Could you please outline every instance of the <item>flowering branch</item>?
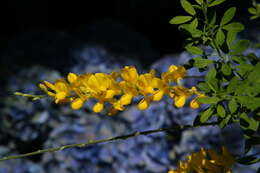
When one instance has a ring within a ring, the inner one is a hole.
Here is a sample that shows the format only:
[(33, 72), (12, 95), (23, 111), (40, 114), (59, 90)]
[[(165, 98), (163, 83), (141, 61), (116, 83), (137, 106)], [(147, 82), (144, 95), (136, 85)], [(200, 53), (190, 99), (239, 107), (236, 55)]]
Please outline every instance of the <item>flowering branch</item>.
[[(82, 143), (65, 145), (57, 147), (44, 149), (42, 150), (38, 150), (33, 152), (17, 155), (12, 156), (8, 156), (1, 158), (0, 157), (0, 161), (22, 158), (26, 157), (40, 154), (48, 152), (52, 152), (59, 151), (70, 148), (77, 147), (86, 147), (91, 145), (96, 144), (113, 141), (120, 140), (125, 140), (129, 138), (138, 136), (143, 135), (147, 135), (160, 132), (175, 131), (177, 131), (194, 127), (195, 126), (189, 125), (180, 125), (178, 126), (166, 128), (161, 128), (153, 130), (144, 131), (140, 132), (136, 132), (126, 135), (118, 136), (104, 139), (96, 140), (89, 140), (88, 142), (84, 142)], [(214, 122), (210, 123), (206, 123), (196, 126), (198, 127), (203, 126), (216, 125), (219, 123), (217, 122)]]

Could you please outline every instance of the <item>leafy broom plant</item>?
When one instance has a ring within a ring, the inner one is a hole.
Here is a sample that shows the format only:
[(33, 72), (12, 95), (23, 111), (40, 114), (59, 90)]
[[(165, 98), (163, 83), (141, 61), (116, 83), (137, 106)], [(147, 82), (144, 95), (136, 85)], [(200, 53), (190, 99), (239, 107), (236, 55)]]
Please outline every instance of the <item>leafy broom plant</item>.
[[(247, 53), (250, 44), (249, 40), (239, 40), (236, 33), (243, 31), (244, 27), (241, 23), (232, 21), (236, 12), (236, 8), (232, 7), (226, 10), (223, 16), (217, 18), (216, 7), (226, 1), (224, 0), (196, 0), (196, 4), (192, 4), (186, 0), (180, 0), (182, 7), (189, 14), (186, 16), (177, 16), (170, 20), (170, 24), (178, 24), (181, 31), (185, 32), (188, 36), (184, 46), (187, 51), (197, 56), (188, 62), (185, 66), (187, 68), (197, 68), (201, 71), (208, 71), (204, 81), (198, 82), (198, 88), (208, 97), (199, 98), (198, 102), (210, 105), (205, 110), (201, 111), (193, 125), (207, 122), (211, 116), (216, 116), (219, 122), (218, 126), (222, 128), (233, 123), (239, 123), (242, 129), (246, 140), (244, 154), (248, 153), (253, 146), (260, 144), (259, 128), (260, 116), (260, 64), (259, 57), (253, 52)], [(245, 156), (237, 161), (242, 164), (252, 164), (260, 161), (259, 156), (255, 155), (252, 157)], [(201, 45), (211, 48), (216, 51), (217, 56), (217, 60), (211, 59), (210, 55), (199, 46)], [(257, 8), (255, 0), (252, 4)], [(252, 6), (248, 11), (252, 11)]]
[[(249, 40), (239, 40), (236, 35), (245, 29), (241, 23), (232, 21), (236, 13), (236, 8), (232, 7), (226, 10), (223, 16), (217, 15), (216, 8), (227, 0), (196, 0), (193, 2), (186, 0), (180, 0), (181, 5), (187, 14), (186, 16), (177, 16), (170, 20), (171, 24), (179, 25), (179, 30), (185, 33), (188, 36), (183, 47), (195, 57), (182, 66), (171, 65), (168, 71), (163, 73), (158, 77), (154, 70), (144, 74), (139, 74), (134, 66), (127, 66), (122, 69), (120, 74), (115, 72), (110, 74), (98, 73), (94, 74), (90, 73), (77, 75), (73, 73), (68, 73), (67, 80), (59, 79), (53, 83), (45, 81), (38, 86), (49, 96), (53, 97), (56, 104), (66, 103), (70, 103), (72, 109), (80, 109), (87, 100), (92, 99), (96, 99), (97, 101), (93, 108), (93, 112), (102, 112), (106, 104), (110, 104), (109, 115), (115, 114), (119, 111), (123, 111), (127, 105), (129, 105), (134, 97), (142, 97), (137, 107), (141, 110), (147, 109), (152, 101), (157, 102), (161, 100), (164, 95), (168, 95), (173, 101), (175, 106), (180, 108), (184, 106), (187, 98), (195, 95), (189, 104), (192, 109), (198, 109), (201, 103), (207, 105), (205, 109), (200, 111), (192, 126), (188, 125), (183, 125), (162, 129), (158, 129), (149, 131), (137, 132), (132, 134), (78, 144), (72, 144), (59, 147), (46, 149), (20, 155), (4, 157), (1, 161), (5, 160), (25, 157), (46, 152), (51, 152), (73, 147), (84, 147), (89, 145), (122, 139), (159, 132), (173, 130), (177, 131), (187, 128), (210, 125), (218, 125), (221, 129), (234, 123), (239, 124), (243, 132), (246, 141), (244, 151), (244, 155), (236, 158), (229, 153), (225, 147), (222, 148), (222, 152), (216, 152), (211, 149), (206, 150), (204, 149), (187, 157), (187, 162), (184, 163), (180, 162), (177, 170), (170, 170), (169, 173), (189, 172), (210, 172), (214, 173), (223, 172), (231, 172), (231, 166), (236, 162), (247, 165), (260, 162), (259, 152), (248, 156), (249, 151), (260, 143), (259, 125), (260, 119), (260, 63), (259, 58), (254, 52), (248, 53), (248, 49), (250, 45)], [(181, 81), (186, 76), (186, 70), (192, 68), (196, 68), (201, 72), (208, 71), (204, 80), (199, 82), (196, 87), (188, 88), (182, 86)], [(34, 100), (42, 99), (45, 96), (38, 96), (17, 92), (16, 95), (28, 97)], [(258, 16), (257, 10), (260, 6), (255, 1), (249, 11), (254, 16)], [(212, 116), (216, 117), (217, 122), (209, 122)], [(216, 54), (211, 54), (207, 51), (209, 46)], [(251, 17), (252, 20), (258, 17)]]

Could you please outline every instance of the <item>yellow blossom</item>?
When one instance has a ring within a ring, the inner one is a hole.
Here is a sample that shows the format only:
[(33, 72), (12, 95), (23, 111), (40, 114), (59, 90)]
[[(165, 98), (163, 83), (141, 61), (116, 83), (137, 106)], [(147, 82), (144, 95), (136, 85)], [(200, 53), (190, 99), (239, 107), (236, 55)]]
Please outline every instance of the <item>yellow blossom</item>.
[(183, 66), (179, 66), (171, 65), (168, 70), (168, 72), (166, 72), (162, 73), (161, 77), (164, 81), (169, 82), (176, 82), (182, 79), (183, 79), (186, 74), (186, 71), (184, 67)]
[(201, 103), (198, 101), (198, 97), (199, 98), (207, 97), (205, 95), (197, 91), (196, 87), (193, 86), (191, 89), (193, 93), (197, 95), (198, 96), (194, 98), (190, 103), (190, 107), (193, 109), (198, 109), (199, 108)]
[(94, 105), (93, 110), (93, 111), (97, 113), (102, 111), (104, 108), (104, 103), (102, 102), (98, 102)]
[(175, 106), (179, 108), (184, 106), (184, 105), (186, 101), (187, 97), (191, 95), (187, 88), (184, 88), (180, 86), (175, 86), (171, 89), (174, 91), (174, 95), (173, 99), (174, 99)]
[(72, 103), (71, 106), (72, 109), (76, 110), (80, 109), (83, 105), (84, 101), (80, 98), (75, 99)]
[(69, 73), (67, 77), (67, 80), (71, 83), (75, 82), (77, 79), (77, 75), (73, 73)]
[(135, 83), (137, 81), (138, 77), (139, 76), (137, 71), (135, 67), (133, 66), (125, 66), (121, 71), (121, 75), (123, 79), (124, 80), (131, 83)]
[[(44, 84), (41, 84), (39, 85), (41, 89), (46, 92), (49, 96), (51, 96), (55, 98), (55, 102), (56, 104), (60, 103), (64, 103), (68, 102), (67, 98), (65, 97), (69, 96), (70, 90), (69, 86), (65, 80), (61, 79), (59, 79), (53, 84), (47, 81), (44, 81)], [(49, 91), (48, 88), (52, 90), (53, 91)]]
[(136, 84), (125, 82), (127, 81), (121, 81), (119, 84), (121, 89), (122, 89), (124, 93), (121, 97), (120, 99), (120, 103), (123, 105), (127, 105), (131, 103), (132, 99), (134, 96), (138, 96), (138, 94), (139, 94), (135, 85)]
[(139, 76), (137, 84), (138, 89), (141, 94), (145, 96), (145, 95), (149, 94), (153, 94), (155, 90), (153, 89), (155, 88), (153, 80), (154, 82), (155, 78), (152, 74), (148, 73), (147, 74), (143, 74)]
[(149, 106), (151, 101), (151, 97), (148, 97), (144, 98), (140, 101), (138, 105), (138, 109), (142, 110), (146, 110)]
[(191, 155), (187, 156), (185, 164), (180, 161), (179, 162), (178, 167), (177, 169), (168, 171), (168, 173), (188, 173), (192, 172), (201, 173), (222, 173), (223, 168), (224, 169), (224, 173), (231, 173), (231, 167), (234, 163), (235, 162), (234, 158), (225, 147), (222, 147), (222, 152), (218, 153), (211, 149), (206, 150), (202, 148), (199, 152), (192, 153)]
[[(180, 80), (186, 75), (186, 71), (184, 67), (180, 66), (171, 65), (167, 72), (161, 74), (161, 78), (156, 77), (155, 70), (151, 69), (149, 73), (139, 74), (134, 66), (126, 66), (121, 69), (121, 80), (118, 79), (119, 74), (115, 71), (110, 74), (100, 73), (89, 73), (77, 75), (73, 73), (69, 73), (67, 76), (67, 81), (60, 79), (53, 83), (46, 81), (38, 85), (42, 90), (55, 99), (55, 103), (58, 104), (70, 102), (71, 104), (71, 108), (75, 110), (80, 109), (84, 104), (84, 103), (90, 99), (94, 99), (98, 101), (93, 107), (93, 112), (100, 112), (104, 109), (104, 105), (108, 103), (112, 106), (107, 113), (111, 115), (119, 111), (123, 111), (127, 105), (131, 104), (134, 97), (142, 96), (142, 98), (137, 105), (138, 109), (143, 110), (147, 109), (152, 101), (157, 102), (161, 100), (166, 95), (170, 96), (174, 101), (176, 107), (183, 107), (188, 97), (194, 94), (198, 96), (191, 101), (190, 105), (192, 109), (198, 108), (200, 103), (197, 102), (197, 98), (204, 96), (197, 91), (194, 86), (191, 90), (180, 85)], [(172, 86), (172, 82), (177, 82), (177, 86)]]

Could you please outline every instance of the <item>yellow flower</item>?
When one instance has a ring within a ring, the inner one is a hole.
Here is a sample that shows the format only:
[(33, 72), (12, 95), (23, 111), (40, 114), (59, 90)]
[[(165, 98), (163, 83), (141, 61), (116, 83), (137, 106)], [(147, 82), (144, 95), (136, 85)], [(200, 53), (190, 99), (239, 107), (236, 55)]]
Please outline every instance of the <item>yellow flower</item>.
[(167, 82), (177, 82), (184, 78), (185, 74), (186, 76), (186, 71), (184, 67), (183, 66), (179, 66), (171, 65), (168, 70), (168, 72), (161, 73), (163, 74), (161, 76), (162, 80), (163, 80)]
[(84, 100), (80, 99), (82, 98), (77, 98), (75, 99), (74, 99), (71, 105), (71, 108), (75, 110), (77, 110), (81, 108), (83, 106)]
[(152, 100), (157, 102), (161, 100), (164, 94), (164, 91), (162, 90), (157, 90), (153, 95), (153, 96)]
[[(73, 73), (69, 73), (67, 76), (67, 82), (63, 79), (59, 79), (53, 84), (45, 81), (38, 86), (50, 96), (55, 98), (55, 103), (57, 104), (71, 102), (71, 108), (75, 110), (80, 109), (87, 100), (92, 99), (98, 100), (97, 102), (93, 107), (93, 112), (99, 112), (103, 110), (105, 104), (109, 103), (111, 107), (107, 113), (111, 115), (119, 111), (123, 111), (126, 105), (130, 105), (134, 97), (143, 96), (143, 98), (137, 106), (141, 110), (147, 109), (152, 101), (158, 102), (162, 99), (164, 95), (169, 95), (174, 100), (176, 107), (183, 107), (188, 97), (193, 94), (197, 94), (198, 95), (190, 104), (193, 109), (198, 108), (200, 103), (197, 102), (197, 98), (204, 96), (198, 92), (195, 87), (190, 90), (181, 86), (179, 81), (186, 75), (186, 71), (184, 67), (180, 66), (171, 65), (168, 70), (168, 72), (163, 73), (160, 78), (155, 76), (155, 70), (152, 69), (149, 73), (139, 74), (134, 66), (125, 66), (121, 71), (121, 82), (117, 79), (119, 74), (115, 71), (110, 74), (100, 73), (89, 73), (77, 75)], [(177, 82), (178, 86), (171, 86), (169, 82)]]
[(70, 83), (74, 83), (77, 79), (78, 78), (76, 74), (72, 73), (69, 73), (67, 77), (67, 79), (69, 82)]
[(151, 101), (151, 97), (146, 97), (142, 99), (138, 104), (138, 109), (141, 110), (146, 110), (149, 106)]
[(94, 105), (93, 110), (93, 111), (97, 113), (102, 111), (104, 108), (104, 102), (98, 102)]
[(138, 94), (139, 94), (135, 85), (136, 84), (129, 83), (125, 81), (121, 81), (119, 84), (120, 88), (122, 89), (124, 94), (121, 96), (120, 100), (119, 100), (122, 105), (127, 105), (131, 103), (132, 99), (134, 96), (138, 96)]
[(187, 156), (186, 161), (184, 164), (180, 161), (179, 160), (178, 168), (174, 170), (171, 170), (167, 173), (189, 173), (193, 172), (200, 173), (222, 173), (223, 167), (225, 173), (231, 173), (231, 167), (234, 162), (234, 159), (225, 147), (222, 147), (222, 153), (218, 153), (211, 149), (207, 150), (203, 149), (203, 148), (198, 152), (192, 153), (191, 155)]
[(205, 95), (197, 91), (196, 87), (193, 86), (191, 89), (192, 92), (198, 96), (194, 98), (190, 103), (190, 107), (193, 109), (198, 109), (199, 108), (201, 103), (197, 101), (199, 100), (196, 99), (206, 97)]
[(135, 67), (133, 66), (125, 66), (121, 71), (121, 75), (123, 80), (131, 83), (136, 83), (136, 80), (137, 82), (139, 76), (137, 71)]
[(152, 74), (148, 73), (140, 75), (137, 82), (137, 86), (140, 93), (145, 96), (145, 95), (149, 94), (153, 94), (155, 90), (153, 89), (155, 88), (154, 84), (155, 84), (154, 82), (155, 78)]
[[(230, 153), (226, 147), (222, 147), (222, 153), (220, 154), (216, 152), (213, 150), (209, 150), (208, 152), (210, 156), (211, 159), (210, 162), (220, 166), (222, 166), (226, 169), (228, 169), (231, 165), (235, 163), (235, 159), (234, 158)], [(223, 159), (224, 158), (226, 159)]]
[(164, 94), (168, 94), (169, 93), (169, 89), (170, 89), (169, 85), (159, 78), (153, 78), (152, 83), (153, 81), (153, 86), (155, 89), (154, 93), (153, 94), (152, 100), (157, 102), (161, 100), (163, 98)]
[(95, 112), (99, 112), (103, 109), (104, 105), (103, 106), (104, 102), (113, 100), (113, 97), (116, 95), (120, 94), (121, 90), (119, 87), (119, 86), (114, 79), (114, 76), (108, 74), (100, 73), (95, 73), (97, 74), (92, 74), (88, 76), (84, 80), (84, 77), (82, 83), (79, 87), (76, 88), (79, 88), (78, 94), (80, 92), (86, 95), (88, 95), (88, 98), (94, 98), (98, 100), (99, 102), (93, 108)]
[(180, 86), (175, 86), (173, 87), (172, 88), (172, 89), (174, 92), (173, 98), (175, 103), (175, 106), (179, 108), (184, 106), (185, 103), (188, 96), (189, 97), (191, 95), (188, 89), (186, 88), (184, 88)]
[[(65, 103), (69, 101), (67, 98), (69, 96), (70, 92), (70, 88), (66, 81), (62, 79), (59, 79), (53, 84), (47, 81), (44, 81), (44, 84), (39, 84), (39, 87), (44, 91), (50, 96), (54, 97), (55, 98), (55, 102), (56, 104), (61, 103)], [(53, 91), (49, 91), (48, 88), (52, 90)]]

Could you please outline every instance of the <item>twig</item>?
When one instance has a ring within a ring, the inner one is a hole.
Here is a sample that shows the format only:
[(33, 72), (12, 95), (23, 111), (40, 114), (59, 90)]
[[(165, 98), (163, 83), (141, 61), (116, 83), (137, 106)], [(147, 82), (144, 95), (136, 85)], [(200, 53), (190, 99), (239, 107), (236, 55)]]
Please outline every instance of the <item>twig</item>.
[(205, 78), (205, 76), (186, 76), (183, 78), (189, 78), (187, 79), (194, 78)]
[[(44, 149), (43, 150), (39, 150), (32, 152), (24, 154), (9, 156), (5, 156), (7, 157), (0, 158), (0, 161), (4, 161), (6, 160), (22, 158), (35, 155), (44, 153), (49, 152), (61, 151), (62, 150), (75, 147), (86, 147), (90, 145), (96, 144), (113, 141), (120, 140), (125, 140), (129, 138), (142, 135), (146, 135), (159, 132), (172, 131), (176, 131), (180, 130), (195, 127), (191, 125), (179, 125), (181, 126), (177, 126), (168, 128), (161, 128), (153, 130), (144, 131), (140, 132), (135, 132), (128, 135), (119, 136), (115, 137), (98, 140), (91, 140), (87, 142), (82, 143), (65, 145), (57, 147)], [(219, 124), (216, 122), (212, 122), (214, 123), (206, 123), (199, 125), (201, 126), (195, 126), (197, 127), (204, 126), (215, 125)]]

